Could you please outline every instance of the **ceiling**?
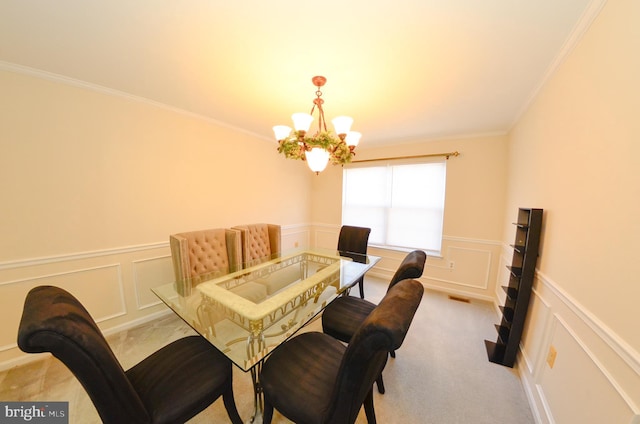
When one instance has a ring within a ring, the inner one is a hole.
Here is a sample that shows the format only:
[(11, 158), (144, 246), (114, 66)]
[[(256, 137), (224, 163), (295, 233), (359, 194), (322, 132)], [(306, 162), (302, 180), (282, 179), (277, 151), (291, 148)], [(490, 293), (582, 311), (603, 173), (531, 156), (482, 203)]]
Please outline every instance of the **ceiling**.
[(247, 2), (223, 0), (0, 0), (0, 68), (46, 75), (76, 83), (118, 91), (184, 110), (268, 139), (273, 138), (272, 125), (289, 124), (292, 112), (310, 112), (316, 89), (310, 81), (315, 74), (328, 78), (322, 90), (326, 119), (345, 114), (354, 117), (353, 130), (363, 132), (362, 145), (507, 132), (547, 77), (593, 18), (603, 0), (399, 0), (356, 1), (332, 0), (323, 1), (281, 0)]

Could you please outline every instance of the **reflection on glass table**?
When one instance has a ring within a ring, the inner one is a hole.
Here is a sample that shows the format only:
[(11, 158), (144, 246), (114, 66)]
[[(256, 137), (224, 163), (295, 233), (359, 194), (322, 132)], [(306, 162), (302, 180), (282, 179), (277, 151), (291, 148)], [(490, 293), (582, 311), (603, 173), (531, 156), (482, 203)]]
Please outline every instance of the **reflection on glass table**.
[(360, 255), (355, 260), (344, 252), (315, 249), (300, 249), (272, 258), (266, 258), (251, 264), (246, 264), (244, 269), (230, 274), (199, 277), (197, 282), (185, 280), (153, 288), (153, 292), (179, 316), (244, 371), (251, 371), (255, 391), (256, 415), (261, 413), (262, 401), (258, 379), (262, 361), (269, 353), (307, 323), (335, 298), (348, 292), (358, 279), (376, 264), (380, 258), (368, 255)]

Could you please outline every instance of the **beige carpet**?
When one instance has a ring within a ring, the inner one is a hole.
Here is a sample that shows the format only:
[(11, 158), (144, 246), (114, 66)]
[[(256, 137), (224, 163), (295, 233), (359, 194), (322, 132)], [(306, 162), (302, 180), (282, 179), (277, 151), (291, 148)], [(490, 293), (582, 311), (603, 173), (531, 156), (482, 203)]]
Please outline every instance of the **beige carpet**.
[[(494, 324), (497, 320), (491, 304), (472, 300), (468, 303), (450, 299), (446, 294), (427, 290), (403, 345), (395, 359), (390, 358), (383, 374), (387, 391), (383, 396), (375, 392), (374, 401), (378, 423), (419, 424), (524, 424), (535, 423), (520, 381), (515, 370), (491, 363), (487, 359), (483, 339), (494, 339), (496, 335)], [(0, 401), (70, 401), (70, 424), (100, 423), (95, 409), (77, 381), (57, 360), (46, 359), (0, 373)], [(124, 367), (128, 368), (161, 346), (192, 331), (178, 318), (171, 314), (152, 323), (111, 336), (109, 341)], [(249, 419), (253, 410), (251, 376), (234, 367), (234, 391), (239, 412), (243, 419)], [(188, 423), (224, 423), (229, 421), (221, 399)], [(367, 299), (377, 302), (385, 293), (387, 282), (373, 277), (366, 277), (365, 294)], [(305, 331), (320, 331), (321, 327), (318, 319), (308, 327)], [(273, 423), (291, 423), (276, 412)], [(367, 423), (362, 410), (356, 423)]]

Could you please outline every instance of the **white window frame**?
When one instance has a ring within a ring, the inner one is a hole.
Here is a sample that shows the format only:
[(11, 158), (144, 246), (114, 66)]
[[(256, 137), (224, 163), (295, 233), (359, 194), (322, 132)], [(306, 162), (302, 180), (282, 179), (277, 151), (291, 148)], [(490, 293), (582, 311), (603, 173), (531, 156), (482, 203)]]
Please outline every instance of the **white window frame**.
[(446, 184), (446, 158), (439, 158), (375, 161), (345, 166), (343, 174), (342, 224), (368, 227), (372, 229), (369, 239), (369, 246), (392, 250), (406, 251), (421, 249), (434, 256), (441, 256)]

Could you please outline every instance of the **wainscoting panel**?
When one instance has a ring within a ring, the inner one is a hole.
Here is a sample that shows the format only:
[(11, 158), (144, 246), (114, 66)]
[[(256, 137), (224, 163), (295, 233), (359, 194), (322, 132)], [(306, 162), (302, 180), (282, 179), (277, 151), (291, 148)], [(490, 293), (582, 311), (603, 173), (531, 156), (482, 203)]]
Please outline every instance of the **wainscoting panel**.
[[(621, 423), (630, 422), (634, 414), (631, 408), (625, 401), (612, 378), (570, 327), (557, 316), (554, 316), (555, 320), (551, 343), (558, 352), (553, 369), (546, 365), (542, 370), (539, 382), (539, 386), (553, 417), (553, 422), (606, 423)], [(565, 384), (572, 381), (578, 384), (571, 384), (570, 389)]]
[(528, 318), (525, 324), (521, 341), (522, 358), (527, 367), (528, 372), (533, 375), (536, 369), (540, 369), (549, 347), (544, 343), (549, 340), (551, 308), (549, 303), (544, 300), (534, 288), (530, 301), (528, 314)]
[(54, 285), (68, 290), (84, 304), (105, 334), (125, 329), (155, 318), (160, 314), (167, 313), (168, 309), (156, 299), (150, 289), (154, 286), (173, 281), (173, 275), (168, 242), (100, 251), (84, 252), (47, 258), (30, 259), (0, 264), (0, 312), (4, 322), (0, 329), (0, 368), (5, 369), (14, 365), (36, 359), (38, 355), (26, 355), (18, 349), (16, 343), (16, 335), (26, 295), (31, 288), (41, 285)]
[(163, 256), (133, 261), (132, 263), (133, 269), (133, 282), (135, 290), (137, 309), (145, 309), (160, 304), (161, 302), (158, 297), (154, 295), (151, 289), (156, 286), (171, 283), (175, 280), (171, 258), (171, 255)]
[(489, 301), (494, 301), (501, 257), (501, 244), (493, 241), (457, 238), (451, 237), (443, 237), (442, 257), (428, 256), (427, 264), (423, 278), (428, 287), (452, 293)]
[(332, 226), (315, 226), (313, 230), (315, 243), (315, 247), (330, 249), (336, 249), (340, 230), (340, 227)]
[(281, 241), (283, 250), (293, 249), (299, 247), (307, 247), (313, 245), (311, 239), (308, 227), (306, 226), (282, 226), (281, 229)]
[[(617, 342), (619, 338), (609, 329), (590, 315), (588, 311), (560, 289), (556, 283), (538, 273), (536, 279), (517, 367), (537, 421), (541, 423), (571, 423), (578, 422), (582, 424), (619, 423), (640, 423), (640, 374), (638, 370), (638, 353)], [(551, 349), (556, 352), (554, 361), (548, 362)]]
[(511, 264), (511, 258), (512, 250), (506, 253), (503, 251), (501, 255), (498, 262), (498, 268), (497, 272), (498, 278), (498, 282), (495, 286), (495, 296), (498, 300), (498, 304), (504, 305), (506, 298), (506, 294), (502, 288), (502, 286), (508, 285), (510, 277), (510, 272), (507, 266)]
[[(479, 289), (486, 290), (489, 284), (489, 274), (491, 266), (492, 256), (492, 252), (488, 250), (464, 248), (453, 246), (449, 246), (447, 250), (447, 255), (449, 259), (449, 263), (453, 263), (453, 277), (457, 284)], [(465, 265), (460, 267), (455, 266), (457, 263)]]
[[(421, 280), (426, 287), (468, 297), (489, 301), (494, 301), (495, 283), (500, 255), (501, 243), (493, 241), (448, 237), (443, 237), (442, 256), (428, 255), (424, 273)], [(391, 278), (404, 258), (408, 254), (408, 250), (396, 250), (369, 246), (368, 253), (382, 258), (368, 274), (385, 279)], [(317, 247), (335, 249), (340, 231), (340, 226), (324, 224), (315, 224), (312, 228), (313, 238)]]
[(3, 351), (15, 348), (17, 331), (25, 298), (29, 290), (37, 286), (46, 285), (58, 286), (74, 294), (91, 312), (94, 319), (98, 322), (106, 321), (126, 314), (126, 307), (124, 298), (121, 268), (119, 264), (104, 264), (106, 265), (80, 269), (71, 269), (65, 272), (38, 275), (31, 278), (3, 282), (0, 286), (2, 293), (0, 297), (0, 309), (3, 315), (3, 325), (0, 334), (0, 346)]

